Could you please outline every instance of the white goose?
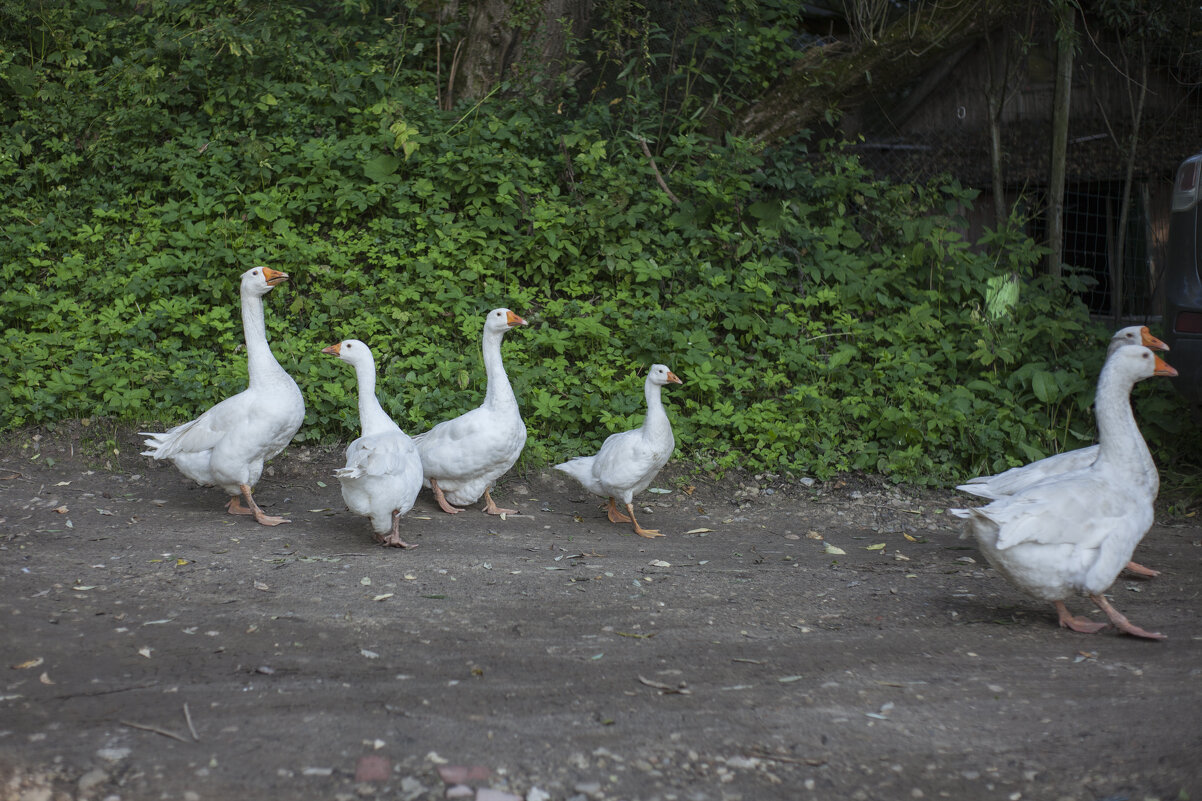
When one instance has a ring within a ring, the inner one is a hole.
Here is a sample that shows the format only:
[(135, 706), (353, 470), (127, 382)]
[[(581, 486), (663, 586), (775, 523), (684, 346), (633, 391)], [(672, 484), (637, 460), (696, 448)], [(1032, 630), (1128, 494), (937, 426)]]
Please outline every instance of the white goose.
[[(976, 477), (957, 487), (961, 491), (991, 500), (995, 500), (1015, 494), (1035, 485), (1070, 472), (1086, 468), (1096, 460), (1100, 446), (1094, 445), (1053, 455), (1026, 465), (1015, 467), (998, 474)], [(1140, 344), (1154, 350), (1168, 351), (1169, 347), (1153, 335), (1146, 326), (1129, 326), (1117, 331), (1111, 339), (1107, 351), (1107, 360), (1121, 347), (1132, 344)], [(1139, 486), (1150, 495), (1152, 501), (1157, 497), (1159, 485), (1158, 474), (1153, 465), (1151, 470), (1136, 477)], [(1159, 572), (1132, 561), (1126, 567), (1134, 574), (1146, 577), (1158, 576)]]
[(1139, 474), (1156, 468), (1131, 411), (1129, 395), (1134, 383), (1154, 375), (1173, 376), (1177, 372), (1144, 346), (1124, 346), (1113, 353), (1102, 369), (1095, 400), (1100, 440), (1098, 458), (1088, 467), (1036, 485), (976, 509), (948, 509), (951, 514), (969, 520), (969, 529), (989, 563), (1022, 591), (1056, 605), (1060, 625), (1080, 632), (1093, 633), (1106, 624), (1072, 616), (1063, 601), (1076, 593), (1086, 593), (1119, 630), (1138, 637), (1163, 640), (1163, 635), (1134, 626), (1103, 597), (1154, 520), (1153, 500), (1139, 485)]
[(221, 486), (231, 497), (226, 506), (230, 514), (251, 515), (262, 525), (273, 526), (290, 521), (282, 517), (266, 515), (252, 498), (252, 489), (259, 479), (265, 462), (281, 452), (302, 424), (305, 412), (303, 397), (295, 382), (275, 359), (267, 342), (262, 298), (274, 287), (288, 280), (288, 274), (260, 266), (246, 271), (241, 278), (241, 310), (248, 361), (249, 386), (246, 390), (220, 402), (195, 419), (162, 433), (140, 432), (149, 437), (144, 443), (150, 448), (141, 455), (169, 460), (186, 476), (205, 486)]
[(416, 446), (382, 408), (375, 393), (376, 375), (374, 360), (369, 347), (359, 340), (347, 340), (323, 349), (323, 353), (336, 356), (354, 367), (358, 385), (358, 408), (362, 435), (351, 443), (346, 450), (346, 466), (334, 471), (341, 484), (343, 497), (351, 512), (369, 517), (376, 541), (387, 546), (405, 548), (417, 547), (402, 541), (399, 531), (400, 517), (411, 509), (422, 485), (422, 466)]
[[(956, 487), (961, 491), (991, 500), (995, 500), (1015, 493), (1055, 476), (1089, 466), (1097, 457), (1100, 446), (1095, 445), (1053, 455), (1029, 464), (1009, 469), (999, 474), (975, 477)], [(1107, 359), (1119, 348), (1131, 344), (1141, 344), (1154, 350), (1169, 350), (1167, 345), (1152, 335), (1147, 326), (1129, 326), (1116, 332), (1110, 341), (1107, 351)], [(1154, 498), (1158, 489), (1158, 478), (1152, 491)]]
[[(642, 528), (635, 517), (632, 502), (633, 495), (647, 488), (672, 455), (675, 444), (670, 422), (662, 403), (661, 388), (670, 383), (683, 383), (665, 364), (653, 364), (647, 376), (644, 387), (647, 406), (647, 413), (641, 428), (609, 435), (596, 455), (575, 458), (554, 467), (576, 479), (591, 493), (608, 498), (607, 517), (613, 523), (631, 523), (636, 534), (648, 538), (663, 536), (659, 531)], [(615, 497), (621, 498), (626, 510), (625, 515), (615, 507)]]
[(517, 510), (499, 508), (491, 497), (490, 491), (496, 479), (509, 470), (521, 454), (527, 436), (515, 395), (502, 363), (501, 344), (504, 333), (518, 325), (527, 325), (526, 321), (508, 309), (500, 308), (488, 312), (483, 328), (482, 349), (487, 383), (486, 396), (481, 406), (453, 419), (439, 423), (428, 431), (413, 437), (421, 458), (425, 486), (431, 488), (441, 509), (451, 515), (463, 510), (451, 504), (467, 505), (483, 497), (486, 503), (482, 511), (491, 514), (516, 514)]

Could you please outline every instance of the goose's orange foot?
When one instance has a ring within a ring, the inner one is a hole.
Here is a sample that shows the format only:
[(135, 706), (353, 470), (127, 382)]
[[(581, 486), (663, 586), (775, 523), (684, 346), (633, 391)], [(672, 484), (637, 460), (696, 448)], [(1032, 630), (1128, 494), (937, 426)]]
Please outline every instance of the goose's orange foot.
[(1159, 633), (1149, 632), (1133, 624), (1107, 601), (1103, 595), (1090, 595), (1091, 600), (1103, 610), (1118, 629), (1130, 635), (1146, 639), (1159, 640), (1167, 639), (1166, 635)]
[(1148, 578), (1159, 577), (1160, 571), (1149, 568), (1130, 560), (1125, 567), (1125, 570), (1136, 576)]
[(485, 490), (484, 497), (486, 504), (482, 511), (485, 513), (493, 515), (510, 514), (520, 514), (519, 510), (502, 508), (497, 506), (491, 496), (489, 490)]
[(1082, 633), (1095, 633), (1106, 627), (1105, 623), (1094, 621), (1081, 617), (1074, 617), (1069, 611), (1063, 602), (1054, 602), (1058, 613), (1058, 621), (1060, 626), (1066, 628)]
[(241, 495), (232, 497), (226, 506), (229, 513), (236, 515), (252, 515), (256, 522), (262, 525), (272, 527), (292, 521), (281, 516), (266, 515), (253, 499), (249, 485), (240, 485)]
[(442, 490), (438, 485), (436, 479), (430, 479), (431, 487), (436, 500), (439, 506), (445, 513), (452, 514), (456, 514), (464, 510), (451, 505), (447, 500)]
[(644, 528), (639, 524), (635, 518), (632, 504), (627, 504), (626, 508), (633, 526), (633, 530), (638, 536), (646, 538), (653, 538), (666, 536), (657, 530)]
[(614, 499), (611, 496), (608, 500), (607, 517), (611, 523), (631, 523), (633, 519), (617, 509)]

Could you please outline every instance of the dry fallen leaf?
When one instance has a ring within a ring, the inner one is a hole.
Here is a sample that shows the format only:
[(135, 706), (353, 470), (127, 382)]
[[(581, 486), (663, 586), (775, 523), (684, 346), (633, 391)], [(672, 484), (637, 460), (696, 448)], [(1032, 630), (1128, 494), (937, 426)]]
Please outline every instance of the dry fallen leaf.
[(56, 683), (50, 679), (47, 672), (43, 672), (39, 678), (40, 682), (45, 685), (53, 685)]
[(147, 646), (144, 646), (138, 649), (138, 653), (144, 657), (149, 659), (151, 655), (153, 649)]
[(844, 555), (846, 552), (842, 549), (838, 547), (831, 544), (827, 543), (824, 550), (826, 554), (835, 555)]
[(265, 583), (257, 580), (253, 582), (254, 589), (262, 591), (269, 591), (269, 586)]
[(811, 530), (812, 531), (807, 532), (806, 537), (808, 539), (817, 540), (821, 540), (823, 539), (822, 535), (815, 531)]
[(372, 600), (377, 602), (385, 600), (394, 596), (394, 593), (385, 593), (378, 595), (374, 596)]
[(887, 543), (879, 543), (868, 546), (866, 546), (865, 550), (873, 551), (877, 551), (885, 549)]
[(690, 530), (684, 533), (688, 534), (709, 533), (715, 531), (712, 529), (703, 527)]
[(27, 669), (39, 666), (44, 663), (44, 658), (38, 657), (18, 664), (12, 665), (12, 669)]
[(671, 563), (661, 560), (658, 559), (650, 561), (648, 565), (663, 568), (671, 567)]
[(69, 510), (65, 504), (54, 509), (55, 512), (61, 514), (67, 514)]

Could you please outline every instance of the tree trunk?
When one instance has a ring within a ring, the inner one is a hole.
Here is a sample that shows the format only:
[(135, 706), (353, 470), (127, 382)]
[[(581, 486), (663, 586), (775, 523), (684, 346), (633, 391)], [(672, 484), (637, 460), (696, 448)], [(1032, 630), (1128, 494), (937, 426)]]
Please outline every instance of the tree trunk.
[(1063, 227), (1063, 203), (1064, 199), (1069, 119), (1075, 36), (1075, 9), (1069, 2), (1060, 2), (1057, 9), (1057, 45), (1056, 78), (1052, 114), (1052, 129), (1050, 161), (1050, 173), (1048, 183), (1047, 227), (1048, 245), (1050, 252), (1048, 258), (1048, 272), (1057, 278), (1062, 275)]
[(464, 4), (468, 19), (467, 32), (459, 47), (446, 90), (448, 108), (457, 100), (479, 100), (487, 96), (503, 80), (513, 80), (524, 92), (543, 95), (544, 101), (558, 94), (558, 87), (575, 79), (577, 71), (571, 60), (572, 40), (588, 35), (595, 0), (544, 0), (540, 3), (519, 3), (512, 0), (472, 0)]
[(1124, 274), (1127, 221), (1131, 204), (1132, 188), (1142, 114), (1147, 94), (1148, 62), (1146, 48), (1140, 47), (1140, 73), (1138, 96), (1131, 104), (1132, 122), (1132, 131), (1129, 142), (1117, 235), (1116, 257), (1111, 266), (1111, 290), (1112, 310), (1115, 327), (1118, 327), (1122, 313), (1124, 290)]

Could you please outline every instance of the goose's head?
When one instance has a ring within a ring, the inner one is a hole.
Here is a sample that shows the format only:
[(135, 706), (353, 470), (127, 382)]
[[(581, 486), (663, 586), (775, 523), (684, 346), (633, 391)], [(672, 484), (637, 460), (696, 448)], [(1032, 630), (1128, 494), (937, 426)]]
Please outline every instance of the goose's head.
[(664, 364), (653, 364), (650, 369), (647, 380), (651, 383), (660, 386), (664, 386), (670, 383), (683, 384), (683, 381), (677, 376)]
[(1107, 363), (1108, 368), (1119, 371), (1137, 381), (1156, 376), (1174, 377), (1178, 375), (1177, 371), (1165, 362), (1148, 348), (1141, 345), (1122, 346), (1113, 353)]
[(333, 355), (349, 363), (353, 366), (366, 365), (373, 365), (372, 355), (367, 345), (361, 341), (353, 339), (349, 339), (322, 349), (322, 353)]
[(286, 273), (263, 266), (255, 266), (242, 274), (241, 283), (242, 290), (258, 297), (264, 296), (274, 287), (287, 281), (289, 277)]
[(504, 308), (500, 308), (490, 311), (487, 315), (484, 328), (486, 332), (502, 334), (511, 329), (519, 325), (527, 325), (527, 321), (522, 318), (508, 309)]
[(1128, 326), (1117, 331), (1111, 339), (1108, 352), (1112, 352), (1119, 347), (1134, 344), (1141, 345), (1153, 350), (1166, 351), (1170, 350), (1168, 345), (1151, 334), (1147, 326)]

